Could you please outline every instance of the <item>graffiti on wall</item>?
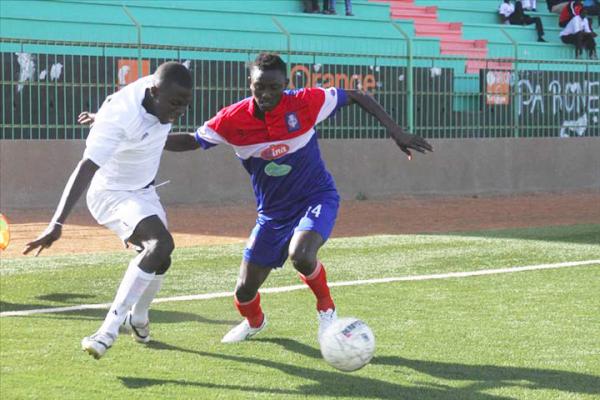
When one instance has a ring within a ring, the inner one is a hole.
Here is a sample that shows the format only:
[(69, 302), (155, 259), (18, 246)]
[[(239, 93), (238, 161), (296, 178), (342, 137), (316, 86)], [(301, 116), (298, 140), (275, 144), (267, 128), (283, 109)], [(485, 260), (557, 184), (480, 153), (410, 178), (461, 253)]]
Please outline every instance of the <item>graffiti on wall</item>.
[(589, 128), (598, 128), (598, 122), (600, 111), (600, 80), (595, 76), (571, 73), (564, 77), (553, 76), (544, 73), (541, 77), (520, 79), (515, 83), (516, 87), (518, 114), (520, 118), (535, 117), (535, 121), (558, 121), (560, 126), (559, 137), (568, 137), (572, 135), (584, 136)]

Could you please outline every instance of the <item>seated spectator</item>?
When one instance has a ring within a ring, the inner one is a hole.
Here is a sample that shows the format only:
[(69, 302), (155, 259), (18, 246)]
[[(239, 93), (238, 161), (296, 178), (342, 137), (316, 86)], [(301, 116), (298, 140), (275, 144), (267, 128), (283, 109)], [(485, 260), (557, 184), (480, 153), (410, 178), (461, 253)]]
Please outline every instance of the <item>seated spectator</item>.
[(560, 14), (565, 7), (566, 7), (569, 2), (568, 0), (547, 0), (546, 2), (549, 11), (558, 14)]
[[(323, 11), (324, 14), (337, 14), (336, 11), (336, 0), (324, 0)], [(352, 7), (351, 0), (345, 0), (345, 4), (346, 16), (355, 16), (352, 12)]]
[(567, 6), (563, 9), (559, 17), (559, 26), (563, 28), (567, 26), (567, 25), (571, 20), (574, 16), (579, 15), (583, 7), (581, 0), (575, 0), (569, 2)]
[(537, 1), (535, 0), (522, 0), (523, 5), (523, 9), (526, 10), (535, 12), (537, 9)]
[(503, 2), (500, 6), (499, 9), (499, 13), (501, 17), (504, 24), (510, 24), (509, 17), (514, 13), (515, 9), (514, 5), (512, 4), (510, 0), (503, 0)]
[(584, 0), (583, 2), (583, 6), (588, 16), (598, 16), (598, 25), (600, 28), (600, 0)]
[(546, 42), (544, 38), (544, 30), (540, 17), (531, 17), (523, 12), (523, 6), (521, 1), (516, 1), (514, 7), (509, 0), (504, 0), (504, 3), (500, 7), (499, 12), (503, 19), (505, 24), (508, 23), (512, 25), (526, 25), (535, 24), (538, 37), (538, 42)]
[(596, 45), (595, 40), (596, 35), (593, 31), (586, 16), (586, 11), (582, 10), (581, 14), (572, 18), (564, 29), (560, 33), (561, 40), (566, 44), (571, 44), (575, 45), (576, 51), (576, 58), (580, 58), (581, 55), (584, 48), (588, 51), (588, 55), (590, 59), (597, 59)]
[(318, 2), (318, 0), (303, 0), (304, 6), (304, 13), (318, 13), (320, 12)]

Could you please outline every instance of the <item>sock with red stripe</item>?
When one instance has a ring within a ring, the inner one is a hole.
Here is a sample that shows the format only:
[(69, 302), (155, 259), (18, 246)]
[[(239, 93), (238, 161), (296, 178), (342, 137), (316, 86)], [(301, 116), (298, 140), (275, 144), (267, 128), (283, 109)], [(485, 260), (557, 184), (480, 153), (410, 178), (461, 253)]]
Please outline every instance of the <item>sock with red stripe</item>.
[(327, 284), (326, 272), (323, 264), (319, 261), (317, 261), (317, 266), (313, 272), (308, 276), (299, 273), (301, 280), (308, 285), (316, 297), (317, 299), (317, 311), (326, 311), (329, 309), (335, 309), (335, 305), (331, 296), (329, 288)]
[(240, 314), (248, 320), (250, 327), (255, 328), (260, 327), (264, 319), (264, 315), (261, 308), (260, 303), (260, 293), (257, 293), (255, 297), (251, 300), (247, 302), (240, 302), (234, 295), (234, 302), (236, 307)]

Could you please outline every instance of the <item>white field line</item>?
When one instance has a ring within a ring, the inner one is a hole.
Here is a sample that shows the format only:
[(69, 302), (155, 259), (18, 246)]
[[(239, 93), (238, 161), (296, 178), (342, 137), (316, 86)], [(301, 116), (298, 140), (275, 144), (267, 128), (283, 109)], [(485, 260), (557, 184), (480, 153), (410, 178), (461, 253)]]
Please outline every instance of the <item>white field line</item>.
[[(418, 281), (440, 279), (459, 278), (519, 272), (536, 270), (555, 269), (600, 264), (600, 259), (596, 260), (591, 260), (527, 266), (472, 271), (437, 274), (396, 277), (347, 281), (329, 282), (329, 287), (348, 286), (352, 286), (383, 283), (407, 281)], [(86, 304), (74, 306), (25, 310), (21, 311), (9, 311), (0, 313), (0, 317), (19, 316), (27, 316), (37, 314), (57, 313), (93, 309), (108, 309), (111, 304), (109, 303), (101, 304)], [(233, 292), (217, 292), (211, 293), (192, 295), (178, 296), (154, 299), (153, 303), (215, 299), (233, 296)], [(307, 289), (306, 284), (260, 289), (261, 293), (279, 293)]]

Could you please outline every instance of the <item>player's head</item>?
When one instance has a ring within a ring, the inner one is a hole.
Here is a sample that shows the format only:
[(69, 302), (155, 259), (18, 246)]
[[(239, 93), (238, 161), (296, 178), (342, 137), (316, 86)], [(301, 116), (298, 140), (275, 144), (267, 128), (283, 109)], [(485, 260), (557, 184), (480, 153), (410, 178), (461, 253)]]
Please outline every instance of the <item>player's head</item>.
[(250, 68), (250, 87), (254, 101), (261, 111), (266, 112), (273, 110), (279, 102), (284, 91), (288, 84), (287, 69), (285, 62), (277, 54), (269, 53), (261, 53), (252, 64)]
[(155, 81), (153, 86), (150, 90), (152, 95), (153, 103), (153, 112), (162, 124), (175, 122), (180, 116), (184, 114), (192, 99), (193, 86), (191, 74), (187, 68), (182, 64), (175, 62), (167, 62), (160, 65), (154, 74)]

